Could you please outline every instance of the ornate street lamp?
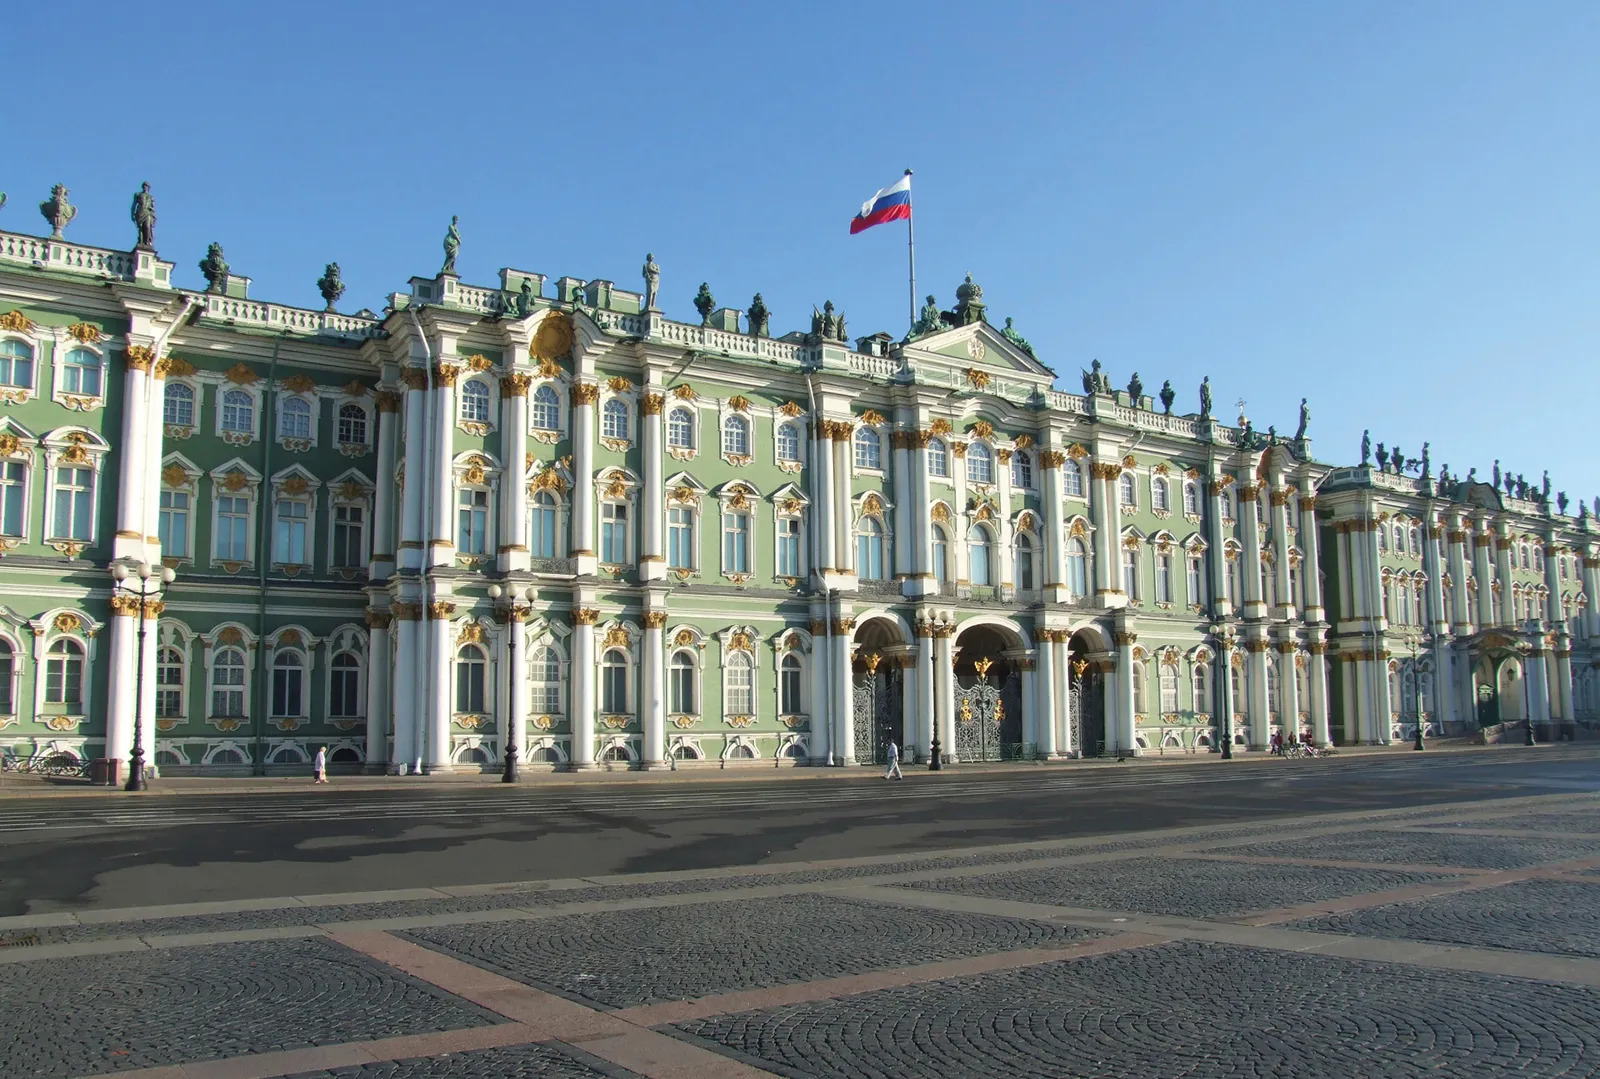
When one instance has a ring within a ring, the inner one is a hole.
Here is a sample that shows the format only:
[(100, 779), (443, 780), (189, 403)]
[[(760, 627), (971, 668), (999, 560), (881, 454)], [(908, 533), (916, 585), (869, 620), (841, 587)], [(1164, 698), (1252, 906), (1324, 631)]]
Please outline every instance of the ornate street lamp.
[(144, 750), (142, 743), (143, 725), (142, 709), (143, 699), (142, 685), (148, 610), (152, 597), (159, 597), (163, 589), (175, 580), (175, 572), (169, 567), (162, 567), (157, 573), (148, 562), (139, 562), (134, 575), (138, 582), (137, 589), (133, 588), (127, 566), (121, 562), (112, 567), (112, 575), (118, 585), (136, 592), (139, 598), (139, 617), (137, 637), (135, 716), (129, 774), (123, 790), (132, 792), (146, 790)]
[[(1424, 751), (1426, 747), (1424, 741), (1424, 721), (1421, 676), (1423, 665), (1427, 662), (1425, 654), (1426, 647), (1430, 642), (1430, 636), (1425, 632), (1411, 640), (1411, 653), (1410, 665), (1413, 681), (1413, 689), (1416, 718), (1416, 728), (1414, 746), (1414, 751)], [(1419, 656), (1419, 648), (1425, 653)]]
[(536, 587), (530, 585), (523, 594), (530, 607), (518, 607), (516, 595), (496, 583), (490, 585), (487, 591), (490, 598), (499, 608), (501, 599), (505, 598), (508, 664), (506, 707), (507, 714), (502, 783), (515, 783), (519, 781), (518, 759), (519, 747), (515, 732), (520, 719), (512, 705), (514, 684), (518, 675), (515, 623), (531, 606), (537, 595)]

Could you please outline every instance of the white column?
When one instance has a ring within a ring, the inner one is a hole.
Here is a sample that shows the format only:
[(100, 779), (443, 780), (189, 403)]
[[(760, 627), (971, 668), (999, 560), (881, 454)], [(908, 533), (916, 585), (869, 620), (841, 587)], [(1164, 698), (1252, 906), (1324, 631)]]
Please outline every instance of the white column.
[(527, 448), (529, 424), (527, 396), (532, 376), (517, 372), (500, 379), (502, 407), (502, 438), (504, 469), (501, 481), (501, 516), (496, 559), (502, 571), (528, 570), (530, 563), (528, 544), (528, 521)]
[(810, 624), (811, 649), (809, 674), (811, 687), (808, 718), (809, 726), (808, 753), (811, 761), (828, 764), (832, 748), (831, 725), (832, 696), (830, 690), (830, 670), (829, 621), (825, 618), (813, 618)]
[(1308, 676), (1312, 730), (1312, 739), (1319, 748), (1331, 744), (1325, 657), (1326, 645), (1319, 640), (1308, 645)]
[(934, 719), (937, 708), (934, 684), (934, 654), (936, 647), (932, 624), (924, 621), (915, 624), (916, 640), (915, 674), (918, 701), (916, 741), (908, 738), (915, 750), (917, 760), (924, 761), (931, 759), (931, 743), (936, 727)]
[(1448, 571), (1453, 582), (1450, 608), (1448, 615), (1453, 631), (1459, 634), (1470, 634), (1472, 630), (1473, 614), (1469, 606), (1467, 579), (1469, 572), (1465, 548), (1468, 534), (1457, 521), (1453, 520), (1448, 523), (1447, 539), (1448, 543)]
[[(108, 664), (109, 668), (105, 757), (122, 762), (123, 774), (125, 778), (132, 746), (136, 642), (137, 597), (113, 586)], [(44, 657), (35, 655), (35, 662), (42, 662)]]
[(1492, 593), (1491, 547), (1493, 542), (1492, 535), (1487, 532), (1477, 532), (1473, 535), (1474, 551), (1474, 563), (1478, 597), (1477, 626), (1481, 630), (1494, 624)]
[(914, 554), (921, 518), (928, 512), (925, 504), (919, 508), (913, 501), (908, 446), (911, 433), (897, 429), (890, 433), (891, 446), (892, 490), (895, 503), (893, 514), (893, 577), (900, 578), (913, 576), (918, 570)]
[(647, 581), (664, 579), (667, 574), (664, 541), (663, 411), (664, 395), (648, 390), (642, 400), (642, 429), (641, 450), (643, 469), (641, 548), (639, 567), (641, 579)]
[(433, 394), (431, 425), (433, 437), (434, 457), (429, 464), (428, 480), (433, 485), (432, 518), (428, 532), (427, 564), (440, 567), (454, 566), (455, 552), (454, 516), (456, 511), (453, 470), (451, 466), (455, 412), (455, 384), (460, 369), (450, 365), (440, 364), (435, 367), (435, 386)]
[(1055, 679), (1054, 693), (1060, 715), (1055, 724), (1059, 734), (1059, 757), (1070, 757), (1081, 752), (1081, 748), (1073, 739), (1073, 718), (1071, 688), (1071, 663), (1070, 638), (1067, 631), (1056, 631), (1056, 641), (1051, 646), (1054, 655)]
[(951, 762), (959, 762), (955, 744), (955, 688), (953, 641), (954, 629), (952, 625), (944, 624), (936, 627), (934, 672), (936, 709), (935, 716), (939, 732), (942, 759)]
[(1557, 703), (1561, 722), (1569, 725), (1575, 722), (1573, 694), (1573, 682), (1570, 647), (1564, 633), (1557, 647), (1554, 651), (1554, 677)]
[(1105, 605), (1110, 597), (1122, 594), (1120, 579), (1120, 492), (1119, 487), (1120, 465), (1095, 463), (1092, 472), (1090, 510), (1095, 529), (1095, 548), (1094, 573), (1098, 600)]
[(1135, 734), (1134, 690), (1133, 673), (1133, 647), (1137, 640), (1136, 633), (1123, 630), (1115, 632), (1116, 656), (1116, 704), (1114, 738), (1115, 744), (1114, 749), (1126, 755), (1139, 755)]
[[(574, 484), (571, 511), (572, 531), (570, 547), (579, 574), (593, 574), (599, 567), (594, 548), (595, 541), (594, 510), (595, 499), (594, 484), (594, 414), (599, 392), (598, 384), (578, 383), (572, 387), (571, 396), (572, 412), (571, 416)], [(588, 750), (588, 763), (592, 763), (593, 747), (591, 737)], [(593, 714), (591, 707), (589, 719), (592, 732)]]
[(663, 631), (667, 618), (667, 611), (662, 608), (643, 612), (645, 626), (642, 655), (644, 697), (642, 762), (646, 769), (661, 768), (666, 763), (665, 740), (666, 693), (664, 674)]
[(1037, 696), (1038, 714), (1035, 730), (1039, 755), (1045, 759), (1055, 759), (1058, 755), (1058, 742), (1059, 710), (1057, 694), (1058, 683), (1056, 658), (1058, 631), (1043, 629), (1035, 633), (1038, 643), (1037, 676)]
[(811, 457), (809, 478), (814, 487), (811, 511), (806, 517), (813, 536), (813, 569), (820, 575), (835, 571), (838, 565), (835, 553), (835, 530), (834, 519), (836, 510), (833, 494), (833, 476), (830, 433), (833, 421), (819, 421), (814, 424), (814, 433), (811, 443)]
[(1245, 641), (1248, 678), (1247, 692), (1249, 700), (1248, 708), (1249, 740), (1252, 749), (1266, 749), (1270, 740), (1270, 710), (1267, 691), (1267, 666), (1270, 661), (1268, 653), (1270, 645), (1264, 636), (1266, 628), (1250, 624), (1246, 632), (1259, 630), (1261, 637), (1249, 636)]
[(1499, 606), (1500, 624), (1514, 627), (1519, 621), (1512, 595), (1513, 575), (1511, 541), (1509, 524), (1501, 521), (1496, 529), (1495, 544), (1495, 557), (1498, 579), (1502, 587), (1499, 593)]
[(1061, 471), (1065, 454), (1053, 449), (1041, 449), (1039, 456), (1046, 533), (1040, 538), (1044, 549), (1043, 571), (1046, 603), (1064, 602), (1069, 598), (1066, 591), (1065, 549), (1067, 534), (1065, 523)]
[(997, 596), (1002, 595), (1001, 586), (1014, 583), (1011, 546), (1013, 531), (1010, 519), (1011, 510), (1010, 487), (1010, 465), (1012, 450), (1000, 450), (995, 452), (996, 486), (999, 509), (996, 522), (996, 548), (993, 561), (994, 582)]
[(933, 539), (930, 513), (932, 504), (931, 485), (928, 473), (926, 446), (931, 439), (929, 432), (919, 431), (913, 434), (914, 445), (908, 452), (911, 459), (914, 495), (906, 516), (915, 523), (915, 543), (916, 561), (912, 571), (925, 579), (921, 594), (928, 595), (937, 590), (933, 580)]
[(424, 767), (431, 772), (445, 773), (451, 771), (451, 723), (453, 714), (450, 677), (453, 660), (450, 637), (451, 629), (450, 617), (454, 612), (454, 604), (443, 602), (434, 604), (427, 624), (428, 630), (425, 661), (431, 670), (430, 694), (425, 722)]
[(588, 770), (595, 766), (595, 731), (597, 670), (595, 652), (594, 627), (599, 617), (598, 609), (579, 607), (573, 610), (572, 640), (571, 719), (572, 742), (570, 756), (573, 769)]
[(377, 453), (376, 475), (381, 478), (375, 488), (372, 510), (369, 580), (384, 581), (393, 573), (397, 563), (396, 557), (395, 500), (397, 485), (392, 481), (398, 471), (397, 455), (399, 414), (402, 396), (389, 390), (376, 393), (374, 421), (376, 425)]
[(1211, 607), (1217, 618), (1238, 613), (1228, 600), (1227, 577), (1229, 571), (1225, 553), (1225, 544), (1229, 537), (1222, 510), (1222, 496), (1226, 485), (1219, 474), (1208, 480), (1205, 522), (1208, 534), (1208, 552), (1207, 561), (1210, 578)]
[(1587, 618), (1590, 638), (1600, 637), (1600, 558), (1593, 557), (1587, 552), (1583, 552), (1581, 573), (1584, 586), (1584, 592), (1588, 600), (1588, 606), (1585, 613), (1579, 617)]
[[(393, 705), (394, 742), (392, 754), (396, 771), (403, 767), (408, 769), (420, 755), (416, 734), (420, 727), (421, 700), (415, 692), (396, 694)], [(394, 617), (398, 620), (394, 671), (396, 678), (409, 677), (419, 669), (419, 626), (417, 604), (395, 603), (393, 607)]]
[(1548, 654), (1542, 634), (1532, 634), (1531, 641), (1532, 648), (1525, 662), (1526, 670), (1525, 679), (1529, 717), (1534, 724), (1549, 724), (1551, 717), (1546, 667)]
[(853, 515), (851, 504), (852, 485), (851, 432), (850, 424), (841, 421), (834, 429), (834, 438), (831, 448), (832, 466), (834, 473), (835, 519), (836, 567), (847, 574), (859, 571), (855, 561), (855, 550), (852, 533)]
[[(1275, 582), (1282, 617), (1293, 617), (1302, 616), (1302, 598), (1293, 594), (1290, 584), (1288, 529), (1288, 507), (1289, 492), (1275, 485), (1269, 492), (1269, 512), (1271, 516)], [(1309, 573), (1315, 564), (1305, 567)], [(1304, 578), (1308, 573), (1301, 573)]]
[(528, 666), (527, 619), (529, 612), (525, 607), (510, 611), (509, 657), (511, 670), (508, 675), (509, 691), (506, 742), (514, 747), (519, 764), (525, 760), (527, 743), (526, 734), (527, 717), (530, 710)]
[(842, 615), (834, 621), (831, 643), (833, 648), (832, 664), (833, 668), (835, 759), (843, 764), (869, 763), (855, 760), (851, 649), (853, 621)]
[(1558, 546), (1553, 537), (1545, 537), (1544, 582), (1547, 592), (1544, 619), (1551, 625), (1564, 621), (1564, 614), (1561, 604), (1561, 587), (1557, 563)]
[(1278, 667), (1278, 679), (1280, 725), (1287, 743), (1289, 732), (1293, 732), (1296, 742), (1301, 736), (1299, 715), (1301, 708), (1297, 670), (1297, 655), (1292, 642), (1279, 642), (1276, 660)]
[(1317, 523), (1316, 510), (1317, 500), (1315, 496), (1303, 496), (1297, 501), (1300, 513), (1299, 542), (1303, 557), (1300, 576), (1305, 608), (1304, 619), (1309, 623), (1323, 622), (1325, 618), (1325, 608), (1321, 578), (1320, 537)]
[(1238, 509), (1243, 550), (1241, 573), (1243, 588), (1242, 613), (1245, 618), (1259, 619), (1267, 616), (1263, 593), (1260, 526), (1257, 520), (1259, 488), (1252, 485), (1243, 485), (1238, 488)]
[(426, 547), (423, 507), (428, 476), (426, 419), (427, 397), (426, 393), (427, 377), (423, 370), (407, 369), (401, 373), (408, 389), (404, 395), (405, 417), (404, 485), (401, 491), (401, 506), (399, 564), (401, 568), (420, 569), (424, 563), (423, 551)]
[(390, 611), (369, 610), (366, 617), (369, 628), (366, 673), (366, 699), (365, 703), (366, 731), (365, 762), (370, 771), (374, 766), (387, 764), (390, 759), (389, 731), (392, 702), (393, 665), (390, 657), (391, 645), (389, 628), (392, 616)]
[[(120, 459), (113, 557), (147, 561), (146, 538), (146, 502), (153, 478), (159, 484), (160, 441), (147, 447), (149, 428), (149, 402), (153, 381), (151, 372), (155, 355), (147, 346), (128, 345), (125, 365), (121, 441), (117, 448)], [(146, 451), (155, 451), (155, 462), (146, 462)]]

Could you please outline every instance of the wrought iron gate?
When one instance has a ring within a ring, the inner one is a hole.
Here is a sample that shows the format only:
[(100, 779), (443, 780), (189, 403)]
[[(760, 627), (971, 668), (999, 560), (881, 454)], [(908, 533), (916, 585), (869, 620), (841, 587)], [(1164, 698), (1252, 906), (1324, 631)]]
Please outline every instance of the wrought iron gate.
[(887, 764), (886, 747), (891, 740), (902, 745), (903, 715), (901, 701), (901, 679), (898, 667), (858, 673), (853, 689), (854, 759), (859, 763)]
[(1000, 760), (1000, 728), (1005, 712), (1000, 691), (985, 679), (977, 682), (969, 687), (959, 687), (956, 698), (956, 756), (960, 761)]

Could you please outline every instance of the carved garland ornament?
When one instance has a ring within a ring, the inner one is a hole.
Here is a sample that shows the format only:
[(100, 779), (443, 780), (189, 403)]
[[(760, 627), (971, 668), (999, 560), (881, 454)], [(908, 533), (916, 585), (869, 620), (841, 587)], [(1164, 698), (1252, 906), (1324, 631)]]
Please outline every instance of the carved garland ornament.
[(32, 333), (35, 324), (19, 310), (14, 309), (10, 311), (0, 315), (0, 330), (4, 330), (22, 333)]

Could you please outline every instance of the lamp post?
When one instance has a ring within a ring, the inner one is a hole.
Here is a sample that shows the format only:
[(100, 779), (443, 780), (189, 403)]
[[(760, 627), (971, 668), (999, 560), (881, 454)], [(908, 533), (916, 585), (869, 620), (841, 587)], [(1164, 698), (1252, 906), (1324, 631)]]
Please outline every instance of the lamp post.
[[(518, 757), (519, 747), (517, 733), (520, 717), (514, 705), (514, 687), (518, 676), (517, 635), (514, 626), (526, 609), (518, 607), (516, 594), (496, 583), (489, 586), (488, 594), (498, 607), (500, 599), (505, 598), (508, 665), (506, 708), (507, 714), (502, 783), (515, 783), (519, 781)], [(530, 585), (523, 594), (530, 607), (536, 596), (536, 589)]]
[(1411, 658), (1409, 662), (1413, 680), (1413, 690), (1416, 718), (1416, 729), (1413, 750), (1418, 751), (1425, 751), (1423, 699), (1421, 680), (1422, 669), (1427, 662), (1425, 655), (1419, 655), (1419, 649), (1423, 651), (1430, 642), (1429, 635), (1425, 632), (1411, 639)]
[[(173, 582), (176, 573), (169, 567), (162, 567), (158, 572), (147, 562), (139, 562), (134, 573), (138, 580), (139, 614), (137, 638), (135, 714), (129, 775), (123, 789), (130, 792), (146, 790), (144, 750), (142, 743), (143, 725), (142, 709), (143, 701), (143, 669), (145, 654), (146, 628), (149, 601), (152, 596), (159, 597), (163, 588)], [(121, 586), (130, 587), (130, 575), (126, 564), (118, 563), (112, 569), (113, 578)]]

